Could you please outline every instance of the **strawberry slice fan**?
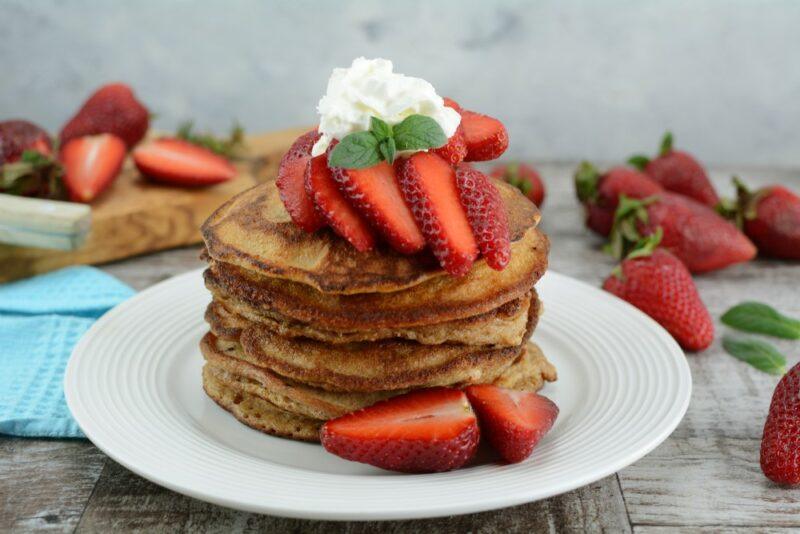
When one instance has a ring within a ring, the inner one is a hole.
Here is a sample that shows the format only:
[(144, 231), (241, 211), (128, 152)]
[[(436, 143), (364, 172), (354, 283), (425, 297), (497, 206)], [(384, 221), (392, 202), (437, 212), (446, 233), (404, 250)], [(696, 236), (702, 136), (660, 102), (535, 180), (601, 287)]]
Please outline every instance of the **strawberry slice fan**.
[(201, 342), (205, 393), (242, 423), (269, 434), (300, 440), (321, 441), (327, 450), (344, 458), (402, 472), (433, 472), (454, 469), (470, 462), (480, 439), (492, 444), (501, 460), (515, 463), (528, 457), (555, 420), (558, 408), (536, 392), (556, 377), (556, 370), (531, 339), (542, 308), (534, 285), (546, 270), (549, 241), (538, 228), (539, 211), (515, 186), (486, 176), (468, 163), (498, 158), (507, 148), (508, 136), (500, 120), (464, 109), (449, 98), (445, 105), (460, 114), (461, 122), (449, 138), (432, 118), (414, 114), (393, 125), (373, 116), (368, 131), (352, 133), (314, 152), (322, 137), (315, 129), (300, 136), (282, 158), (276, 180), (257, 186), (222, 205), (202, 226), (208, 264), (204, 277), (213, 298), (205, 314), (210, 329)]

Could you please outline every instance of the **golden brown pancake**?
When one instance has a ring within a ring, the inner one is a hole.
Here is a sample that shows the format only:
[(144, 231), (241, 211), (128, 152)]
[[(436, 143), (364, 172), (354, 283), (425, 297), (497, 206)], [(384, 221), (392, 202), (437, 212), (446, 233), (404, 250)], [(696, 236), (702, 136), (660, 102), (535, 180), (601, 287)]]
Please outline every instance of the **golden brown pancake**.
[[(282, 410), (313, 419), (331, 419), (370, 405), (376, 402), (405, 392), (401, 390), (361, 393), (331, 392), (298, 383), (280, 376), (265, 368), (255, 366), (245, 361), (240, 347), (237, 342), (226, 341), (207, 334), (201, 343), (201, 349), (206, 360), (207, 371), (224, 383), (230, 383), (238, 389), (266, 400)], [(546, 381), (556, 380), (555, 370), (535, 344), (529, 343), (521, 355), (493, 382), (497, 385), (519, 390), (538, 391)]]
[(477, 262), (465, 277), (438, 276), (409, 288), (390, 293), (340, 294), (322, 293), (308, 285), (259, 275), (231, 264), (213, 261), (204, 274), (206, 285), (215, 298), (224, 301), (236, 300), (258, 311), (276, 312), (288, 318), (328, 330), (361, 331), (379, 328), (403, 328), (457, 320), (489, 312), (508, 302), (524, 297), (546, 270), (549, 242), (544, 234), (532, 227), (513, 247), (510, 265), (502, 271), (493, 270), (484, 262)]
[[(260, 274), (304, 284), (323, 292), (349, 294), (399, 291), (436, 278), (445, 278), (445, 274), (430, 254), (403, 255), (383, 247), (369, 253), (359, 253), (347, 242), (326, 229), (310, 234), (303, 231), (292, 222), (281, 201), (273, 179), (241, 193), (217, 209), (201, 227), (209, 258)], [(495, 181), (508, 213), (512, 242), (522, 239), (529, 229), (537, 226), (540, 216), (538, 209), (513, 186)], [(477, 261), (473, 270), (489, 269), (483, 259)]]
[(459, 320), (415, 327), (401, 328), (376, 328), (368, 330), (342, 331), (327, 330), (312, 324), (299, 322), (275, 312), (262, 312), (234, 299), (216, 299), (207, 307), (205, 319), (222, 338), (238, 339), (242, 330), (255, 322), (285, 337), (305, 337), (319, 341), (335, 344), (397, 338), (411, 340), (424, 344), (458, 343), (467, 345), (516, 346), (520, 344), (526, 329), (529, 309), (538, 310), (539, 303), (535, 290), (521, 298), (514, 300), (486, 313)]
[(281, 409), (262, 398), (243, 391), (237, 387), (235, 383), (221, 381), (204, 367), (203, 374), (203, 387), (207, 394), (220, 406), (229, 412), (241, 422), (257, 430), (273, 435), (306, 441), (319, 441), (319, 429), (323, 421), (312, 419), (294, 414)]

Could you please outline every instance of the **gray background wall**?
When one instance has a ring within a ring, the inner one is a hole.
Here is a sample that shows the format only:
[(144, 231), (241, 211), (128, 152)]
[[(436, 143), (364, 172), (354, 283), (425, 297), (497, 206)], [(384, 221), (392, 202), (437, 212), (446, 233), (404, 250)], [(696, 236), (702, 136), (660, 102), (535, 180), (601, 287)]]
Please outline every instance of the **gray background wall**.
[(355, 55), (393, 58), (398, 71), (427, 78), (440, 90), (468, 107), (501, 117), (511, 131), (511, 154), (541, 159), (594, 158), (614, 161), (636, 151), (653, 151), (664, 128), (673, 128), (679, 142), (710, 163), (745, 163), (800, 167), (800, 1), (610, 1), (606, 2), (409, 0), (387, 2), (231, 1), (50, 1), (0, 0), (0, 67), (0, 117), (28, 117), (56, 130), (93, 88), (108, 80), (127, 80), (158, 115), (157, 126), (170, 129), (183, 118), (194, 118), (202, 127), (225, 128), (237, 117), (250, 132), (313, 123), (315, 106), (332, 67), (347, 65)]

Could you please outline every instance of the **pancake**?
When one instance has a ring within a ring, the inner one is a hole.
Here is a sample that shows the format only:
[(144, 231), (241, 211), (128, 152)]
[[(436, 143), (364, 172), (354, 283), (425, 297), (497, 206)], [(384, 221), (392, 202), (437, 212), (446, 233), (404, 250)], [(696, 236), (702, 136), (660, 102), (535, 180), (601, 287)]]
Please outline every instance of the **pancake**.
[(391, 293), (343, 294), (322, 293), (309, 285), (260, 275), (233, 265), (212, 260), (204, 275), (206, 286), (218, 300), (239, 302), (255, 310), (275, 312), (296, 321), (312, 324), (326, 330), (362, 331), (380, 328), (403, 328), (457, 320), (489, 312), (528, 293), (547, 268), (548, 238), (533, 227), (512, 248), (511, 263), (502, 271), (494, 271), (484, 262), (477, 262), (465, 277), (440, 276), (406, 289)]
[[(265, 368), (258, 367), (246, 362), (238, 343), (222, 340), (209, 333), (202, 340), (201, 349), (206, 361), (205, 373), (209, 373), (219, 381), (237, 390), (261, 398), (277, 408), (306, 418), (328, 420), (373, 404), (378, 401), (406, 392), (402, 390), (360, 393), (331, 392), (301, 384), (282, 377)], [(493, 382), (497, 385), (519, 390), (538, 391), (546, 381), (555, 381), (556, 375), (555, 370), (535, 344), (529, 343), (521, 355)]]
[(238, 339), (242, 330), (254, 323), (261, 325), (285, 337), (302, 337), (333, 344), (381, 340), (395, 338), (411, 340), (424, 344), (458, 343), (467, 345), (516, 346), (521, 343), (525, 332), (530, 308), (538, 310), (539, 303), (536, 293), (533, 291), (521, 298), (514, 300), (486, 313), (460, 320), (407, 328), (377, 328), (369, 330), (342, 331), (326, 330), (314, 325), (293, 320), (276, 312), (262, 312), (234, 299), (219, 299), (210, 303), (206, 311), (205, 319), (220, 336), (231, 339)]
[[(399, 291), (436, 278), (449, 278), (430, 254), (402, 255), (383, 246), (371, 252), (361, 253), (327, 228), (309, 235), (292, 222), (282, 203), (274, 180), (269, 180), (234, 197), (215, 211), (202, 226), (202, 233), (209, 257), (215, 261), (237, 266), (249, 271), (310, 286), (320, 292), (348, 294)], [(513, 186), (495, 180), (507, 211), (512, 242), (520, 241), (529, 230), (537, 225), (540, 218), (539, 210)], [(489, 269), (481, 258), (476, 263), (472, 271)]]
[(257, 430), (277, 436), (306, 441), (319, 441), (319, 429), (323, 421), (308, 418), (285, 411), (259, 397), (240, 390), (235, 384), (222, 382), (204, 367), (203, 374), (203, 386), (208, 396), (224, 409), (228, 411), (241, 422)]

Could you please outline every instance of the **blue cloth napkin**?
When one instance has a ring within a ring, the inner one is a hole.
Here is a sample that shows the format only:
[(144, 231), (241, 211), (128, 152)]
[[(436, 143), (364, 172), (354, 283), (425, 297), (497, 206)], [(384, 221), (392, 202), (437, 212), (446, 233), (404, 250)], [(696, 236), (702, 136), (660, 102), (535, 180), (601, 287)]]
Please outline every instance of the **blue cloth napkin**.
[(130, 297), (134, 292), (131, 288), (94, 267), (71, 267), (25, 280), (0, 285), (0, 433), (28, 437), (84, 437), (67, 408), (63, 390), (64, 371), (72, 349), (87, 329), (107, 310)]

